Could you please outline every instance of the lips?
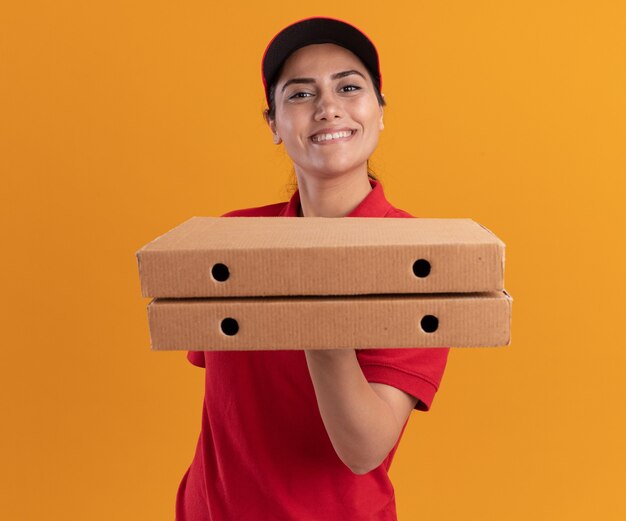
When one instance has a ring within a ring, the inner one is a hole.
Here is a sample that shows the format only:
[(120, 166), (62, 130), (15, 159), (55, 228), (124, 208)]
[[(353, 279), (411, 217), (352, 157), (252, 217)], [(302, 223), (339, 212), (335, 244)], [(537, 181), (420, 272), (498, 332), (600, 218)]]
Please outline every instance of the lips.
[[(319, 144), (329, 143), (349, 140), (354, 134), (355, 134), (356, 130), (350, 128), (345, 127), (341, 128), (328, 128), (322, 129), (309, 137), (314, 143)], [(319, 140), (317, 139), (322, 136), (326, 139)], [(344, 135), (349, 132), (351, 134)]]

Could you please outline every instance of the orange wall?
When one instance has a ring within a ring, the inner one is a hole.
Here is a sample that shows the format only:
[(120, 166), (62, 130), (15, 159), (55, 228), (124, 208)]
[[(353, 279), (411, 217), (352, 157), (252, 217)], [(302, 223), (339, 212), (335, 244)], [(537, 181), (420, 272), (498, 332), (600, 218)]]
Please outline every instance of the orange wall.
[(453, 350), (442, 386), (429, 413), (414, 413), (392, 468), (400, 520), (625, 519), (626, 355), (622, 331), (625, 290), (624, 206), (626, 167), (626, 7), (619, 1), (543, 2), (394, 2), (368, 7), (319, 0), (311, 10), (296, 2), (213, 5), (209, 2), (13, 2), (0, 7), (0, 211), (3, 224), (2, 287), (2, 326), (0, 519), (172, 520), (176, 488), (193, 455), (199, 428), (204, 375), (179, 353), (150, 351), (146, 305), (140, 294), (135, 250), (193, 215), (217, 216), (229, 210), (284, 201), (291, 163), (264, 126), (260, 60), (267, 41), (283, 26), (304, 16), (329, 15), (352, 21), (375, 40), (381, 55), (386, 109), (384, 130), (372, 163), (392, 204), (421, 217), (470, 217), (488, 227), (507, 243), (505, 286), (514, 298), (512, 344), (506, 348)]

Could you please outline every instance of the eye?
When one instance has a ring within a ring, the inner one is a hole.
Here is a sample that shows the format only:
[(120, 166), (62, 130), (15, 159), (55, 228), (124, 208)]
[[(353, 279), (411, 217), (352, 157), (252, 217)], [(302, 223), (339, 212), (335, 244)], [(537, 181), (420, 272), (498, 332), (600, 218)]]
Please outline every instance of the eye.
[[(290, 96), (289, 95), (289, 99), (297, 99), (302, 98), (306, 96), (310, 95), (310, 93), (304, 92), (298, 92), (294, 94)], [(304, 95), (305, 96), (300, 96), (300, 95)]]
[(347, 85), (343, 87), (341, 87), (341, 90), (346, 89), (351, 89), (347, 92), (353, 92), (356, 90), (361, 90), (361, 87), (354, 85), (350, 84), (352, 85)]

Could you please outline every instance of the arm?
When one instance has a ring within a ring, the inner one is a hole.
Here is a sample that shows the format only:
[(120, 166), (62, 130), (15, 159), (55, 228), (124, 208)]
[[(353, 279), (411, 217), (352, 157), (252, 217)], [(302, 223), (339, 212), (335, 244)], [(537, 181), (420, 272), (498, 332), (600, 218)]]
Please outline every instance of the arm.
[(409, 415), (417, 402), (416, 398), (394, 387), (378, 383), (369, 383), (365, 378), (358, 362), (354, 349), (334, 349), (332, 350), (305, 350), (306, 360), (314, 387), (321, 416), (333, 446), (340, 459), (356, 474), (364, 474), (379, 466), (389, 453), (395, 444)]

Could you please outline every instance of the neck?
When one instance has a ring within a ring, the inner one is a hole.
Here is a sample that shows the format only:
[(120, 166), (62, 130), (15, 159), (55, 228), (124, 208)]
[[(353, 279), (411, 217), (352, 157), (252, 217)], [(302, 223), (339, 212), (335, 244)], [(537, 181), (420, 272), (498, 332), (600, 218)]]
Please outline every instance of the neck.
[(368, 175), (359, 174), (352, 176), (344, 176), (337, 178), (326, 179), (298, 177), (298, 187), (300, 198), (299, 216), (314, 217), (343, 217), (349, 214), (359, 205), (372, 189)]

